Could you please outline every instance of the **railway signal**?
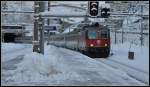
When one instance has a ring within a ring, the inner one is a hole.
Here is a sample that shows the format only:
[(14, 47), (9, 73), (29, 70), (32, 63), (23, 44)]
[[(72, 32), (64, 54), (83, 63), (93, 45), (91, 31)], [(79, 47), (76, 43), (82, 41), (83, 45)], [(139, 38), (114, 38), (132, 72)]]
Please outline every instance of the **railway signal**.
[(108, 8), (104, 7), (106, 8), (101, 8), (101, 17), (102, 17), (106, 18), (110, 16), (110, 8)]
[(88, 3), (88, 8), (89, 6), (88, 10), (89, 8), (89, 15), (92, 17), (97, 17), (98, 15), (99, 2), (97, 1), (92, 1)]

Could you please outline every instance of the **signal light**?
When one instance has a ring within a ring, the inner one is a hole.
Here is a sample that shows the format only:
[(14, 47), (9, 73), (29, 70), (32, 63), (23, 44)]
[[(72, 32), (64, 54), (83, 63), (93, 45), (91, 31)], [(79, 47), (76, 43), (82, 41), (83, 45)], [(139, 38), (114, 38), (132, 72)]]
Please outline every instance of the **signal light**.
[(91, 44), (89, 45), (92, 47), (95, 45)]
[(92, 1), (88, 3), (88, 8), (89, 6), (88, 10), (89, 8), (89, 15), (92, 17), (97, 17), (98, 15), (99, 2), (97, 1)]
[(108, 18), (106, 17), (110, 16), (110, 8), (102, 8), (101, 11), (101, 17)]

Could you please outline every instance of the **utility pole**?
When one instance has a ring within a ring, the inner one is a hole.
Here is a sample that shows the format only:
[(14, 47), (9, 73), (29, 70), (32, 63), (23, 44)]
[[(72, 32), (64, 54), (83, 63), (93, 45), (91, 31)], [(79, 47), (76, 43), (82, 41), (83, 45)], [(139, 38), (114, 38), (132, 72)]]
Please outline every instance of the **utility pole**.
[[(141, 41), (141, 47), (143, 44), (143, 24), (141, 19), (141, 39), (140, 37)], [(141, 5), (141, 16), (142, 18), (143, 9), (143, 5)]]
[(116, 36), (116, 27), (115, 30), (115, 45), (117, 43)]
[[(35, 16), (34, 25), (34, 35), (33, 48), (33, 52), (39, 52), (43, 54), (44, 54), (44, 31), (43, 27), (44, 21), (42, 17), (40, 16), (42, 15), (38, 15), (39, 12), (43, 12), (44, 10), (44, 5), (45, 7), (44, 3), (45, 4), (43, 1), (36, 1), (34, 2), (35, 10), (34, 9), (36, 17), (35, 15), (34, 18)], [(38, 29), (40, 32), (40, 41), (37, 39), (39, 39), (38, 36)]]
[(123, 43), (123, 35), (124, 31), (123, 33), (123, 27), (122, 30), (122, 45)]
[[(40, 53), (44, 54), (44, 30), (43, 26), (44, 24), (44, 20), (41, 16), (40, 14), (39, 17), (39, 23), (40, 37)], [(43, 1), (39, 1), (39, 8), (40, 12), (44, 12), (45, 4), (45, 2)]]
[[(34, 30), (33, 41), (34, 39), (33, 44), (33, 52), (39, 52), (38, 48), (39, 48), (38, 35), (38, 17), (36, 16), (34, 16)], [(34, 13), (35, 15), (39, 13), (39, 3), (40, 2), (36, 1), (34, 3)]]
[[(84, 18), (84, 22), (85, 24), (88, 20), (88, 17), (86, 16)], [(89, 15), (88, 14), (88, 9), (86, 9), (86, 15)]]
[[(48, 45), (50, 37), (50, 31), (48, 29), (48, 38), (47, 43), (48, 41), (47, 45)], [(48, 1), (48, 11), (50, 11), (50, 1)], [(49, 27), (50, 21), (50, 19), (47, 19), (47, 24)]]
[[(50, 11), (50, 1), (48, 1), (48, 11)], [(50, 21), (50, 19), (47, 19), (47, 25), (49, 25)]]
[[(123, 26), (122, 28), (123, 24), (121, 24), (122, 30), (122, 45), (124, 41), (124, 32), (125, 34), (124, 30)], [(124, 19), (123, 18), (123, 20), (124, 20)]]

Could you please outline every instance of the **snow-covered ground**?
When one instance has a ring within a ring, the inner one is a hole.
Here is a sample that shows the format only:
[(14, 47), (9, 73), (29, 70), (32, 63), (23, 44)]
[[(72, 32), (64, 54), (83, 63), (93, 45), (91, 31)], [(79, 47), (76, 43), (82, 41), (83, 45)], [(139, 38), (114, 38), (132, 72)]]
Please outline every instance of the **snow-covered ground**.
[(32, 49), (30, 44), (24, 44), (10, 43), (1, 43), (1, 58), (2, 56), (1, 61), (4, 62), (10, 60), (14, 58), (18, 55), (23, 55), (27, 52), (31, 52), (29, 51), (32, 50)]
[[(135, 68), (144, 72), (149, 73), (149, 39), (149, 35), (145, 36), (144, 37), (144, 42), (147, 45), (142, 47), (138, 46), (139, 44), (140, 44), (139, 35), (135, 35), (123, 34), (125, 35), (123, 36), (128, 38), (124, 38), (126, 42), (134, 40), (134, 41), (137, 45), (137, 46), (134, 45), (131, 46), (131, 51), (135, 51), (135, 56), (134, 60), (130, 60), (128, 59), (129, 43), (112, 45), (112, 51), (114, 55), (109, 57), (107, 61), (107, 59), (97, 59), (102, 61), (99, 61), (90, 58), (77, 52), (71, 51), (63, 48), (59, 48), (54, 46), (48, 45), (50, 46), (45, 46), (45, 55), (43, 55), (36, 53), (32, 52), (32, 45), (26, 44), (24, 44), (2, 43), (1, 47), (2, 47), (1, 51), (2, 57), (1, 55), (2, 64), (1, 62), (2, 67), (1, 70), (2, 72), (1, 77), (2, 75), (1, 84), (4, 85), (145, 85), (138, 81), (128, 75), (129, 74), (131, 74), (140, 79), (149, 84), (149, 74), (147, 74), (147, 77), (144, 76), (138, 73), (133, 72), (127, 69), (121, 67), (112, 63), (111, 62), (112, 65), (118, 68), (115, 69), (104, 63), (108, 62), (110, 65), (109, 59), (113, 60), (126, 65), (131, 66)], [(41, 14), (45, 15), (54, 14), (59, 16), (60, 15), (64, 14), (65, 15), (81, 15), (86, 14), (86, 10), (61, 6), (56, 6), (58, 7), (52, 7), (55, 9), (51, 9), (50, 12), (46, 11)], [(132, 17), (128, 17), (128, 25), (127, 22), (127, 18), (124, 19), (122, 28), (127, 29), (123, 31), (141, 32), (140, 31), (140, 20), (139, 22), (137, 21), (141, 18), (134, 17), (130, 16)], [(83, 20), (83, 18), (71, 18), (67, 19), (64, 19), (64, 21), (68, 21), (70, 23), (77, 23)], [(8, 7), (8, 9), (12, 10), (21, 11), (21, 8), (17, 8), (20, 6), (18, 5), (13, 4)], [(14, 22), (15, 18), (19, 23), (20, 21), (18, 15), (14, 17), (8, 17), (5, 21), (9, 19), (10, 19), (10, 22)], [(77, 5), (81, 7), (81, 2), (73, 2), (75, 3), (70, 2), (69, 4), (75, 6), (73, 5)], [(145, 9), (145, 7), (143, 13), (149, 14), (149, 8)], [(24, 11), (29, 11), (33, 6), (30, 5), (30, 8), (22, 9)], [(58, 4), (66, 4), (66, 2), (55, 2)], [(67, 28), (65, 32), (71, 31), (74, 29), (72, 29)], [(142, 22), (145, 24), (149, 24), (147, 20)], [(28, 30), (32, 31), (31, 27), (27, 27), (27, 31)], [(34, 33), (30, 32), (27, 36), (31, 36)], [(83, 5), (84, 3), (87, 7), (87, 2), (82, 2)], [(113, 41), (114, 39), (114, 34), (111, 35)], [(93, 21), (100, 21), (98, 20), (94, 18)], [(140, 14), (140, 9), (136, 12)], [(121, 33), (118, 37), (118, 34), (117, 37), (121, 38)], [(150, 30), (143, 30), (147, 32)]]
[[(140, 80), (141, 80), (146, 83), (149, 84), (149, 47), (145, 46), (142, 46), (142, 47), (138, 45), (131, 44), (131, 48), (130, 48), (130, 43), (126, 43), (122, 44), (113, 44), (112, 47), (112, 53), (114, 54), (106, 59), (99, 59), (99, 58), (95, 60), (100, 60), (114, 67), (118, 67), (117, 68), (124, 71)], [(115, 62), (119, 63), (118, 62), (128, 67), (130, 67), (134, 69), (138, 69), (136, 70), (143, 72), (143, 74), (137, 73), (134, 72), (136, 71), (132, 71), (128, 69), (121, 66), (117, 66), (119, 65), (114, 63)], [(130, 49), (130, 51), (133, 52), (134, 52), (134, 59), (132, 60), (128, 58), (128, 57), (129, 47)], [(111, 61), (108, 61), (109, 60)]]
[[(2, 76), (1, 83), (3, 85), (146, 85), (134, 79), (129, 76), (124, 72), (120, 70), (114, 69), (105, 64), (102, 63), (94, 59), (88, 57), (78, 52), (73, 51), (66, 49), (53, 46), (49, 45), (47, 47), (45, 43), (45, 54), (43, 55), (33, 52), (32, 51), (32, 45), (27, 45), (27, 47), (26, 46), (26, 44), (20, 44), (22, 45), (28, 49), (24, 50), (23, 48), (22, 50), (11, 53), (12, 52), (7, 52), (7, 55), (5, 54), (1, 57), (3, 60), (1, 66), (2, 64), (1, 72), (2, 70), (1, 78)], [(2, 46), (3, 47), (2, 52), (6, 49), (3, 48), (6, 48), (7, 44), (3, 43)], [(12, 56), (8, 54), (12, 54), (16, 55), (16, 57), (9, 59)], [(12, 45), (14, 48), (15, 51), (18, 47), (17, 44), (15, 47), (12, 43)]]
[[(138, 46), (131, 44), (131, 49), (130, 47), (130, 43), (126, 43), (122, 44), (117, 44), (112, 46), (112, 51), (113, 49), (114, 57), (113, 55), (114, 60), (120, 61), (126, 64), (130, 65), (139, 69), (141, 69), (147, 72), (149, 71), (149, 48), (146, 46)], [(131, 50), (129, 51), (134, 52), (134, 60), (129, 60), (128, 57), (129, 47), (130, 49)], [(119, 53), (119, 57), (118, 55)]]
[(3, 50), (2, 53), (11, 52), (9, 51), (14, 51), (14, 45), (16, 50), (18, 49), (22, 49), (24, 46), (20, 44), (10, 43), (1, 43), (1, 50)]

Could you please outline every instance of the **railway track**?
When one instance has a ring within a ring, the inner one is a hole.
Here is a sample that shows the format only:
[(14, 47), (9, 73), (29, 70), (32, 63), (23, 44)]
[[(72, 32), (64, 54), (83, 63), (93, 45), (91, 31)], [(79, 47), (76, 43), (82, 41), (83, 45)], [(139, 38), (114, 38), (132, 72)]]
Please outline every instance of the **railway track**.
[(149, 72), (146, 72), (131, 66), (124, 64), (112, 59), (106, 59), (108, 60), (104, 59), (94, 58), (97, 60), (103, 63), (112, 67), (112, 68), (119, 69), (126, 72), (129, 76), (147, 85), (149, 85)]

